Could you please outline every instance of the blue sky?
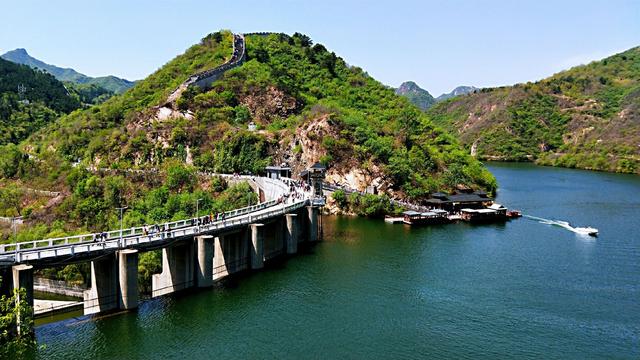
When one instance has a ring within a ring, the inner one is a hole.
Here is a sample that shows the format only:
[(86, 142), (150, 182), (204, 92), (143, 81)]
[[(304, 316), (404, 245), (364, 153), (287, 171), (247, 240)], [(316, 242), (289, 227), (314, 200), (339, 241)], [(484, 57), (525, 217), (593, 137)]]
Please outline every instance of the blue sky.
[(49, 63), (72, 68), (91, 76), (112, 74), (130, 79), (143, 78), (209, 33), (221, 29), (230, 29), (236, 32), (269, 31), (306, 33), (316, 42), (322, 43), (351, 64), (360, 66), (385, 84), (395, 86), (406, 80), (413, 80), (436, 96), (458, 85), (495, 86), (537, 80), (569, 67), (601, 58), (640, 44), (640, 1), (609, 0), (605, 1), (455, 1), (411, 1), (399, 0), (384, 2), (362, 1), (276, 1), (112, 0), (56, 1), (2, 0), (0, 18), (0, 53), (20, 47), (26, 48), (31, 55)]

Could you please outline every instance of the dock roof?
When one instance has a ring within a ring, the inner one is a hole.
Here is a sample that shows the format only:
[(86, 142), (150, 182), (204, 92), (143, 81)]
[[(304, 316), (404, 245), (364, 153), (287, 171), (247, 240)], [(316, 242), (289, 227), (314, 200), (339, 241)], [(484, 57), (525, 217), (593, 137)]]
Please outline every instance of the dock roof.
[(453, 203), (466, 203), (483, 202), (491, 200), (484, 192), (477, 192), (473, 193), (464, 193), (442, 196), (440, 195), (443, 193), (437, 193), (433, 195), (438, 194), (438, 198), (430, 198), (425, 201), (428, 203), (436, 204)]
[(497, 211), (493, 209), (483, 208), (485, 209), (474, 209), (464, 208), (466, 209), (461, 209), (462, 212), (471, 213), (476, 213), (485, 214), (492, 213), (496, 213)]

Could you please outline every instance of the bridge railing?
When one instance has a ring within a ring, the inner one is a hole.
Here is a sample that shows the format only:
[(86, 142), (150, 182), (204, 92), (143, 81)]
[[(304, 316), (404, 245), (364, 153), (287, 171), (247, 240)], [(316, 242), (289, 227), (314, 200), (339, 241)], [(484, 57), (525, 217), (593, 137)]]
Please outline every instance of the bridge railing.
[[(63, 237), (46, 239), (27, 242), (20, 242), (16, 244), (4, 244), (0, 245), (0, 254), (7, 254), (28, 250), (65, 245), (82, 244), (80, 243), (94, 242), (98, 236), (103, 234), (106, 236), (105, 241), (144, 234), (144, 226), (139, 226), (121, 230), (115, 230), (99, 233), (92, 233)], [(254, 205), (245, 207), (222, 213), (226, 219), (264, 209), (271, 206), (277, 205), (277, 201), (273, 200)], [(182, 220), (157, 224), (162, 231), (166, 225), (169, 229), (173, 229), (190, 226), (193, 219), (186, 219)], [(155, 225), (146, 225), (147, 227)]]
[(103, 242), (92, 242), (72, 244), (68, 247), (41, 248), (25, 249), (17, 253), (16, 260), (18, 262), (36, 260), (47, 257), (66, 255), (74, 255), (80, 253), (110, 249), (118, 249), (141, 244), (209, 233), (218, 230), (222, 230), (248, 224), (254, 223), (258, 221), (287, 213), (298, 209), (308, 204), (308, 200), (304, 199), (293, 203), (293, 204), (280, 206), (273, 210), (254, 215), (248, 214), (239, 217), (217, 221), (206, 225), (198, 225), (181, 228), (144, 235), (143, 234), (125, 238), (110, 239)]
[[(17, 262), (66, 255), (73, 255), (77, 252), (83, 252), (110, 249), (118, 249), (131, 245), (177, 237), (200, 234), (237, 225), (248, 224), (280, 214), (283, 214), (308, 204), (315, 205), (309, 192), (303, 191), (301, 197), (288, 196), (292, 187), (300, 183), (289, 178), (273, 179), (269, 178), (243, 175), (213, 174), (203, 173), (202, 175), (210, 175), (239, 178), (257, 183), (265, 192), (272, 195), (272, 200), (222, 213), (221, 220), (216, 219), (212, 222), (198, 221), (205, 217), (203, 215), (200, 219), (192, 218), (152, 225), (148, 225), (104, 232), (77, 235), (39, 240), (14, 244), (0, 244), (0, 257), (4, 261)], [(263, 211), (272, 207), (273, 211)]]

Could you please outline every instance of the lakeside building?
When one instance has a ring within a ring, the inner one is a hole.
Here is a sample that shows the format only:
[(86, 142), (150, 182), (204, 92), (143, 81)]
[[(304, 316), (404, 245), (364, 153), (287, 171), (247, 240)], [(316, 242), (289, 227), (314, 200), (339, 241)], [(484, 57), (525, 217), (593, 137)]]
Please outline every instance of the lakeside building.
[(469, 208), (461, 209), (460, 213), (461, 219), (465, 221), (476, 222), (488, 221), (501, 220), (506, 220), (508, 216), (507, 215), (507, 208), (499, 204), (495, 204), (495, 203), (486, 208), (477, 209), (473, 209)]
[(410, 210), (403, 212), (403, 223), (410, 225), (421, 225), (442, 224), (450, 222), (447, 211), (439, 209), (434, 209), (427, 212), (418, 212)]
[(481, 209), (486, 208), (492, 205), (493, 199), (489, 197), (487, 193), (483, 191), (471, 192), (459, 193), (450, 195), (440, 192), (432, 194), (432, 197), (426, 200), (424, 204), (431, 208), (445, 210), (452, 213), (460, 212), (463, 209)]

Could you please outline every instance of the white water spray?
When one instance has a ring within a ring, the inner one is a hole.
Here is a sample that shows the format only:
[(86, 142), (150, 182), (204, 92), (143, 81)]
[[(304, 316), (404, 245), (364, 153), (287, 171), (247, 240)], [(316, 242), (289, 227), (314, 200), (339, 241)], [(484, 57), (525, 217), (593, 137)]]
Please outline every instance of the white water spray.
[(561, 227), (565, 229), (573, 232), (577, 234), (589, 236), (597, 236), (599, 230), (591, 227), (573, 227), (569, 222), (558, 220), (553, 220), (527, 215), (523, 215), (523, 216), (533, 220), (536, 220), (543, 224)]

